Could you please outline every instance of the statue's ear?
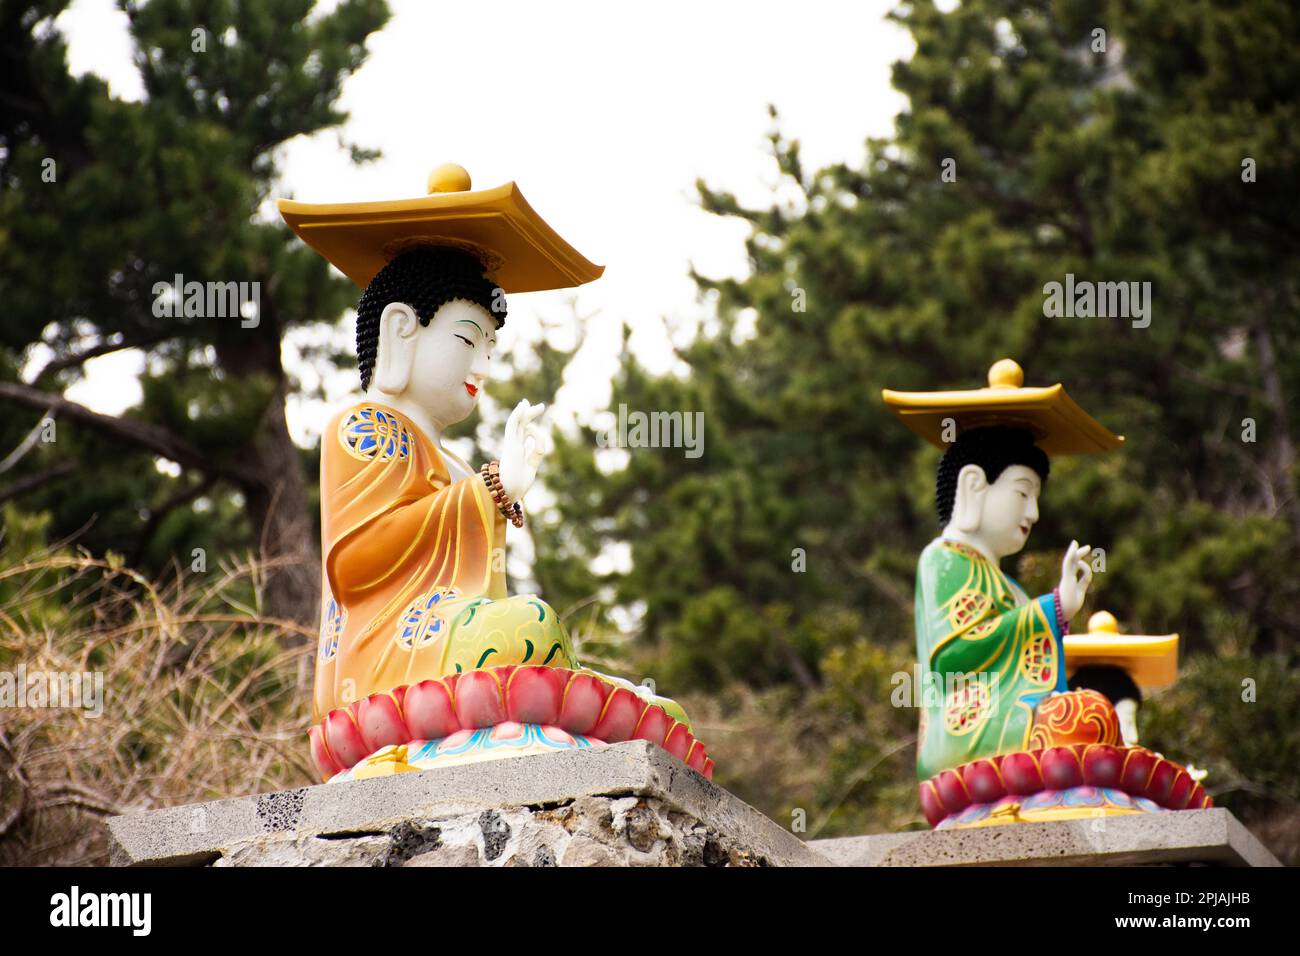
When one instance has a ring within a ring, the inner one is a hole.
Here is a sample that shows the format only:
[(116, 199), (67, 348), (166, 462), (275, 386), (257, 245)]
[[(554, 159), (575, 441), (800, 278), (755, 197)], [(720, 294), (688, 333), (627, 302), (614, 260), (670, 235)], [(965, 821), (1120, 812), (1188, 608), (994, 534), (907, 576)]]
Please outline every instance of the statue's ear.
[(379, 319), (378, 350), (373, 384), (382, 392), (395, 395), (405, 391), (409, 382), (414, 360), (416, 336), (419, 326), (418, 318), (411, 307), (401, 302), (392, 302), (385, 307)]
[(974, 533), (980, 529), (984, 499), (989, 486), (984, 470), (979, 465), (969, 464), (961, 469), (957, 478), (952, 520), (957, 529), (965, 533)]

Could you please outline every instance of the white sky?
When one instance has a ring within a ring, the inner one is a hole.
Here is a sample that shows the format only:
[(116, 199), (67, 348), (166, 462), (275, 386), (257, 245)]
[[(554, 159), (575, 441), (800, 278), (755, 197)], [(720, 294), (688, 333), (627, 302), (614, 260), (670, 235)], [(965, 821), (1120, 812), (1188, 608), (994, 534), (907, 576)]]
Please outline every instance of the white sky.
[[(860, 162), (865, 138), (887, 134), (903, 100), (889, 85), (889, 65), (911, 54), (910, 36), (882, 18), (893, 2), (748, 2), (565, 3), (390, 0), (394, 18), (369, 42), (369, 62), (345, 85), (341, 105), (352, 115), (342, 132), (347, 141), (385, 153), (377, 162), (354, 168), (333, 131), (289, 143), (283, 156), (284, 194), (310, 203), (406, 198), (422, 195), (429, 168), (448, 160), (466, 166), (478, 188), (515, 180), (535, 210), (588, 258), (607, 267), (604, 277), (578, 290), (513, 296), (501, 347), (538, 338), (542, 320), (567, 320), (572, 299), (587, 322), (587, 342), (558, 400), (555, 422), (561, 426), (606, 402), (623, 320), (632, 325), (634, 353), (657, 371), (672, 367), (663, 320), (683, 338), (707, 312), (686, 272), (690, 263), (707, 275), (743, 275), (745, 227), (700, 212), (692, 185), (697, 177), (757, 204), (770, 194), (776, 178), (767, 150), (768, 103), (778, 106), (784, 135), (800, 140), (807, 172), (834, 161)], [(125, 21), (111, 0), (78, 0), (57, 22), (69, 41), (71, 67), (103, 75), (117, 96), (140, 98)], [(114, 413), (138, 400), (139, 356), (127, 353), (94, 360), (69, 397)], [(295, 400), (289, 408), (290, 429), (300, 442), (314, 437), (326, 411), (315, 403)], [(325, 385), (333, 403), (355, 390), (355, 375), (331, 375)], [(305, 383), (314, 384), (316, 371), (297, 361), (290, 341), (285, 362)], [(351, 340), (350, 321), (337, 334)]]

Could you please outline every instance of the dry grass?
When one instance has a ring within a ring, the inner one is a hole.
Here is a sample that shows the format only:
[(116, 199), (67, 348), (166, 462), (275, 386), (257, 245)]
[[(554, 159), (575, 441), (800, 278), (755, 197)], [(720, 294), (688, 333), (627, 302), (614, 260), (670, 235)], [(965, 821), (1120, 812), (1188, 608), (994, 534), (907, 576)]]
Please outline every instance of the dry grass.
[[(0, 708), (0, 865), (107, 863), (107, 816), (315, 783), (305, 732), (309, 722), (310, 658), (304, 648), (289, 646), (307, 636), (298, 626), (262, 616), (257, 598), (265, 569), (251, 562), (200, 575), (177, 572), (165, 583), (151, 582), (119, 564), (82, 555), (46, 555), (0, 569), (0, 671), (103, 673), (103, 715), (94, 718), (77, 709)], [(799, 807), (808, 812), (807, 835), (827, 835), (859, 822), (853, 812), (836, 827), (834, 815), (862, 800), (826, 778), (837, 722), (815, 708), (802, 708), (784, 691), (757, 692), (735, 685), (719, 695), (693, 695), (683, 699), (719, 764), (718, 782), (788, 825)], [(601, 656), (597, 641), (584, 650), (584, 661), (619, 673), (627, 668)], [(909, 778), (898, 802), (907, 809), (893, 825), (915, 817)]]
[(0, 864), (102, 864), (107, 862), (106, 818), (114, 814), (314, 783), (305, 731), (309, 721), (309, 658), (300, 627), (259, 614), (260, 582), (266, 569), (250, 562), (197, 575), (178, 572), (167, 584), (151, 583), (128, 569), (84, 555), (48, 555), (0, 569), (0, 671), (97, 672), (103, 675), (102, 715), (94, 718), (81, 709), (0, 708)]
[[(307, 743), (311, 673), (302, 627), (265, 617), (258, 600), (266, 569), (250, 561), (201, 574), (174, 573), (166, 582), (150, 582), (114, 561), (77, 554), (48, 554), (0, 567), (0, 675), (17, 671), (103, 674), (103, 713), (95, 718), (77, 709), (0, 707), (0, 865), (106, 864), (107, 816), (316, 783)], [(913, 778), (915, 714), (888, 706), (888, 678), (904, 658), (863, 642), (829, 661), (830, 688), (808, 700), (779, 687), (759, 692), (736, 684), (713, 693), (681, 696), (718, 765), (717, 782), (788, 827), (801, 817), (806, 838), (922, 827)], [(1189, 664), (1184, 690), (1192, 699), (1156, 702), (1149, 717), (1154, 742), (1172, 734), (1197, 741), (1197, 755), (1219, 781), (1236, 781), (1233, 755), (1254, 767), (1254, 777), (1221, 796), (1288, 863), (1299, 859), (1292, 760), (1283, 754), (1294, 742), (1293, 702), (1298, 684), (1289, 668), (1256, 666), (1262, 702), (1232, 725), (1208, 688), (1238, 684), (1240, 666), (1226, 662), (1231, 682)], [(651, 672), (651, 659), (630, 668), (602, 655), (599, 640), (583, 650), (584, 662), (616, 672)], [(1271, 797), (1256, 804), (1232, 799), (1266, 790)], [(1259, 752), (1242, 752), (1251, 739)]]

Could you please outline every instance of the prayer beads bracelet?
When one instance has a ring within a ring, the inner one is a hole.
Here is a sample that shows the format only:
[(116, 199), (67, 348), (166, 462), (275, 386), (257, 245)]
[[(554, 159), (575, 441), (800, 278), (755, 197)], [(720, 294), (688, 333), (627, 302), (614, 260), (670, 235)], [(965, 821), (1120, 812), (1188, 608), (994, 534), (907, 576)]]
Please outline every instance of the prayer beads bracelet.
[(1059, 592), (1059, 588), (1054, 588), (1052, 593), (1054, 601), (1055, 616), (1058, 629), (1063, 636), (1069, 634), (1070, 630), (1070, 621), (1064, 618)]
[(505, 491), (500, 479), (500, 468), (499, 461), (494, 460), (481, 466), (479, 473), (500, 513), (516, 527), (522, 527), (524, 523), (524, 518), (521, 504), (512, 501)]

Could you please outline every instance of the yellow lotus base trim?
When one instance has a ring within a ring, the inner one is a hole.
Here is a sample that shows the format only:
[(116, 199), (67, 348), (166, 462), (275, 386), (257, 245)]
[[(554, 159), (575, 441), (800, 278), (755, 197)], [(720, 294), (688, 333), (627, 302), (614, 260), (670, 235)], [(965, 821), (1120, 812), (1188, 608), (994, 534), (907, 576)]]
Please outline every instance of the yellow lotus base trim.
[(496, 726), (462, 731), (441, 740), (417, 740), (401, 745), (383, 746), (351, 768), (330, 776), (330, 782), (365, 779), (493, 761), (502, 759), (568, 750), (591, 749), (606, 746), (600, 739), (571, 734), (555, 726), (506, 722)]
[(1010, 804), (995, 812), (987, 818), (976, 822), (945, 827), (944, 830), (960, 830), (1019, 823), (1052, 822), (1105, 817), (1135, 815), (1147, 812), (1139, 809), (1114, 807), (1089, 807), (1055, 808), (1025, 811), (1017, 804)]
[(389, 745), (378, 750), (352, 771), (352, 779), (365, 779), (393, 775), (406, 772), (415, 772), (420, 769), (407, 762), (408, 751), (406, 745)]

